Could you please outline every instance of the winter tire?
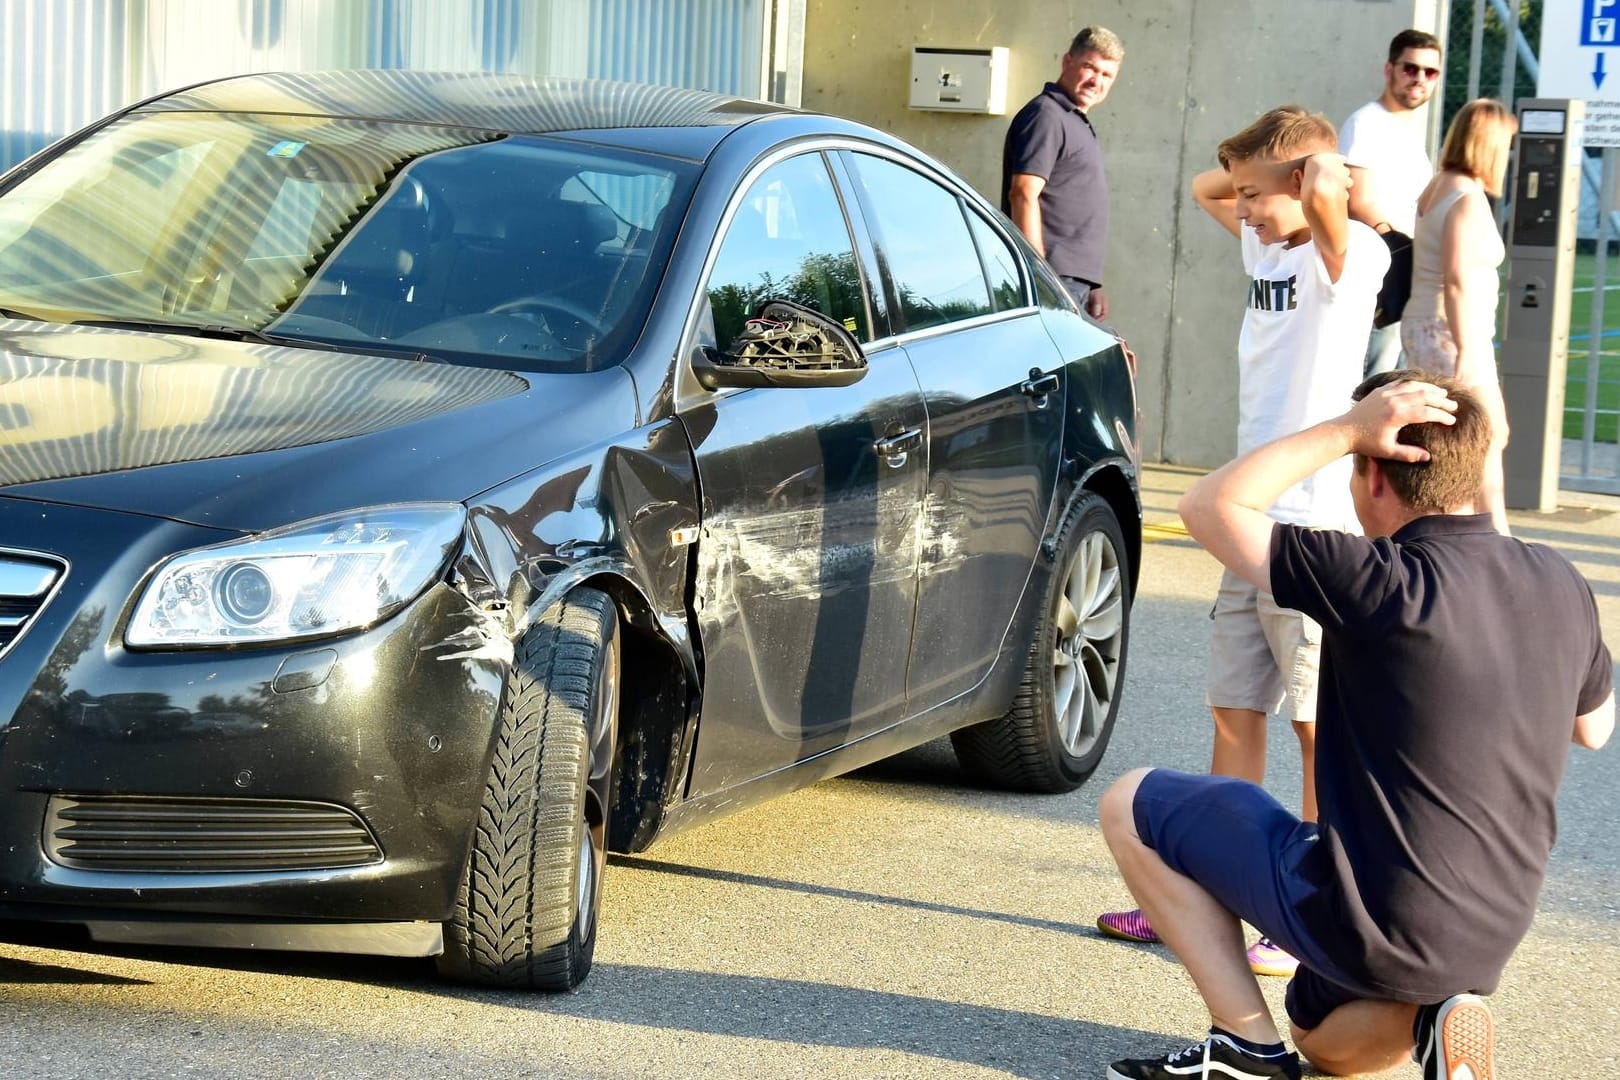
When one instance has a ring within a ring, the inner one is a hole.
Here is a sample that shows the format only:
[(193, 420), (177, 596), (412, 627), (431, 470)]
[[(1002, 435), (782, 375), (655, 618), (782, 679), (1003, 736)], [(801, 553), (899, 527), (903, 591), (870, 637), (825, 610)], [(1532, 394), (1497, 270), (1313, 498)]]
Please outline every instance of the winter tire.
[(445, 948), (438, 967), (448, 977), (483, 985), (557, 991), (577, 988), (590, 970), (596, 936), (618, 708), (619, 647), (615, 609), (608, 595), (580, 588), (552, 608), (518, 644), (477, 825), (452, 920), (445, 924)]

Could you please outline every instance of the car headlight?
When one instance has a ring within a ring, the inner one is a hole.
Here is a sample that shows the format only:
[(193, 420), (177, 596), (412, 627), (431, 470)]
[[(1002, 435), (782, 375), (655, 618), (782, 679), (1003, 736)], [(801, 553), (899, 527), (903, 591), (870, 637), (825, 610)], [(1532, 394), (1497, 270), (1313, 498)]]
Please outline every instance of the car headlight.
[(327, 635), (372, 625), (391, 614), (425, 590), (440, 575), (462, 535), (466, 513), (460, 504), (390, 504), (311, 520), (244, 539), (180, 554), (161, 565), (143, 592), (125, 634), (127, 644), (134, 647), (251, 644)]

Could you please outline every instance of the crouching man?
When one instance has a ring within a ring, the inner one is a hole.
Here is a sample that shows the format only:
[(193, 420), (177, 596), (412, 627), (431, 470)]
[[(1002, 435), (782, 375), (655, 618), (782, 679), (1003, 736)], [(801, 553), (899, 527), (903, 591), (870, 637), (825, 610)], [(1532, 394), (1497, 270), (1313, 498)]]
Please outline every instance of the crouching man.
[[(1559, 553), (1500, 535), (1476, 507), (1490, 435), (1488, 415), (1475, 395), (1451, 380), (1398, 370), (1365, 381), (1348, 413), (1250, 452), (1194, 484), (1178, 507), (1191, 535), (1234, 573), (1322, 624), (1323, 637), (1317, 723), (1318, 823), (1301, 822), (1254, 784), (1225, 777), (1140, 769), (1123, 777), (1103, 796), (1101, 825), (1124, 879), (1159, 933), (1189, 971), (1212, 1017), (1208, 1039), (1167, 1057), (1116, 1062), (1107, 1073), (1114, 1080), (1208, 1077), (1236, 1080), (1300, 1076), (1298, 1057), (1283, 1045), (1246, 958), (1242, 919), (1301, 960), (1285, 997), (1294, 1045), (1318, 1070), (1333, 1074), (1377, 1072), (1415, 1058), (1427, 1080), (1494, 1080), (1492, 1017), (1480, 996), (1494, 991), (1505, 963), (1530, 926), (1555, 833), (1555, 800), (1571, 742), (1594, 749), (1606, 743), (1615, 725), (1611, 662), (1589, 585)], [(1276, 523), (1265, 512), (1283, 491), (1345, 454), (1355, 455), (1351, 491), (1365, 537)]]

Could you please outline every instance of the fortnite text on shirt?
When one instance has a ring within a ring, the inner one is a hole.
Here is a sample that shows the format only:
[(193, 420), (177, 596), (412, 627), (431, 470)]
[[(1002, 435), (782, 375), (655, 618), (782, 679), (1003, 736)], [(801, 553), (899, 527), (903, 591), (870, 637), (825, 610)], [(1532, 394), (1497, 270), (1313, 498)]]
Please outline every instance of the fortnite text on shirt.
[(1285, 279), (1273, 280), (1258, 278), (1252, 279), (1249, 308), (1266, 311), (1293, 310), (1298, 306), (1296, 290), (1297, 276), (1291, 276)]

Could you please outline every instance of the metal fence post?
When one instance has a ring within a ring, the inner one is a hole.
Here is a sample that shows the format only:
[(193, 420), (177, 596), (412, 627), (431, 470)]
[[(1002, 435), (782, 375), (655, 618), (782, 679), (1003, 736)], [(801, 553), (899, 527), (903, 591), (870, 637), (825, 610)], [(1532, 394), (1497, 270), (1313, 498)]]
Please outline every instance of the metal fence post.
[(1514, 102), (1517, 68), (1518, 44), (1522, 38), (1519, 27), (1520, 21), (1520, 3), (1516, 0), (1511, 0), (1507, 29), (1505, 34), (1499, 99), (1511, 109)]
[(1474, 16), (1472, 29), (1467, 100), (1473, 100), (1479, 96), (1481, 73), (1484, 24), (1485, 0), (1474, 0)]
[(1602, 153), (1602, 177), (1600, 187), (1599, 221), (1594, 263), (1593, 294), (1589, 324), (1590, 336), (1586, 374), (1580, 472), (1584, 478), (1592, 475), (1599, 385), (1602, 373), (1604, 314), (1606, 294), (1606, 278), (1612, 217), (1607, 211), (1613, 204), (1616, 179), (1616, 152), (1614, 147), (1605, 147)]

